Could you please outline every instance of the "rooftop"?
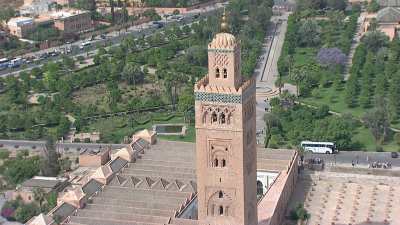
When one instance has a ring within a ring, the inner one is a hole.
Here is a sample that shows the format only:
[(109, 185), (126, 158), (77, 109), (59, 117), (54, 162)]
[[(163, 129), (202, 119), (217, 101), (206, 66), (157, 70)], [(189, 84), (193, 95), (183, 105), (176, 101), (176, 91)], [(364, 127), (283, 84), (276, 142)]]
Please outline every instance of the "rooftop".
[[(186, 225), (193, 224), (197, 224), (196, 221), (177, 218), (174, 217), (192, 200), (196, 198), (197, 185), (196, 182), (195, 143), (191, 143), (167, 141), (159, 140), (156, 145), (152, 145), (149, 149), (145, 149), (139, 157), (134, 163), (129, 163), (117, 173), (115, 175), (109, 184), (105, 185), (87, 204), (85, 208), (80, 209), (69, 218), (69, 224), (106, 225), (123, 225), (133, 225), (144, 224), (148, 225), (167, 224)], [(293, 157), (294, 150), (274, 150), (258, 149), (258, 170), (279, 171), (286, 171)]]
[(36, 176), (26, 181), (21, 184), (22, 187), (31, 188), (36, 188), (34, 187), (43, 188), (48, 188), (52, 189), (57, 187), (60, 183), (67, 181), (67, 178), (47, 177)]

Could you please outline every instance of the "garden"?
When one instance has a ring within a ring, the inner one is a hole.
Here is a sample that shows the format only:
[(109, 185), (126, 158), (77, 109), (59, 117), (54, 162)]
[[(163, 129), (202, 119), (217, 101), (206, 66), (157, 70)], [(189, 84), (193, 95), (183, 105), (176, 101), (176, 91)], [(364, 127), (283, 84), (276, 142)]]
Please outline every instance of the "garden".
[[(300, 137), (305, 140), (322, 140), (339, 142), (343, 149), (354, 150), (383, 151), (399, 151), (400, 136), (398, 132), (400, 109), (400, 91), (397, 61), (400, 53), (400, 43), (397, 39), (392, 41), (376, 30), (371, 30), (363, 37), (354, 54), (349, 76), (344, 76), (352, 39), (355, 33), (360, 8), (355, 6), (350, 10), (337, 9), (321, 10), (320, 5), (312, 5), (312, 8), (301, 7), (289, 17), (287, 34), (281, 56), (278, 63), (278, 68), (280, 75), (276, 85), (286, 82), (298, 85), (298, 100), (303, 111), (305, 106), (311, 112), (309, 129), (320, 119), (311, 111), (323, 108), (328, 109), (329, 115), (327, 117), (343, 122), (353, 120), (351, 127), (341, 127), (346, 129), (348, 138), (344, 145), (342, 140), (334, 135), (327, 137), (319, 135), (319, 131), (305, 132)], [(281, 138), (273, 136), (272, 145), (287, 140), (293, 145), (298, 145), (299, 141), (298, 137), (285, 135)], [(286, 118), (282, 115), (276, 115), (283, 121), (293, 122), (291, 117), (297, 118), (299, 107), (290, 107), (285, 109), (294, 114)], [(303, 4), (312, 4), (312, 2), (305, 0)], [(316, 1), (324, 5), (325, 1)], [(307, 126), (302, 128), (307, 130)]]
[[(150, 35), (137, 38), (130, 36), (124, 39), (119, 46), (107, 48), (98, 47), (98, 53), (93, 57), (94, 65), (84, 68), (77, 68), (74, 60), (65, 56), (61, 62), (48, 63), (40, 69), (36, 68), (29, 73), (23, 71), (18, 78), (10, 77), (0, 79), (0, 84), (5, 90), (0, 95), (0, 138), (41, 139), (49, 135), (58, 138), (68, 134), (71, 125), (79, 131), (102, 131), (102, 141), (121, 143), (125, 137), (142, 128), (150, 128), (153, 124), (153, 120), (147, 123), (131, 119), (131, 112), (127, 117), (125, 112), (139, 111), (146, 114), (143, 110), (158, 107), (162, 107), (167, 114), (176, 115), (167, 123), (184, 123), (191, 120), (194, 101), (193, 84), (207, 73), (207, 44), (219, 29), (220, 12), (215, 15), (186, 26), (169, 26)], [(272, 2), (234, 0), (229, 6), (231, 30), (240, 39), (242, 48), (242, 74), (251, 76), (256, 64), (271, 13)], [(184, 137), (165, 137), (172, 139), (194, 141), (194, 128), (188, 125), (188, 134)], [(39, 95), (37, 103), (31, 103), (26, 99), (35, 94)], [(96, 121), (91, 119), (95, 117), (102, 117)], [(124, 115), (116, 119), (116, 114)]]

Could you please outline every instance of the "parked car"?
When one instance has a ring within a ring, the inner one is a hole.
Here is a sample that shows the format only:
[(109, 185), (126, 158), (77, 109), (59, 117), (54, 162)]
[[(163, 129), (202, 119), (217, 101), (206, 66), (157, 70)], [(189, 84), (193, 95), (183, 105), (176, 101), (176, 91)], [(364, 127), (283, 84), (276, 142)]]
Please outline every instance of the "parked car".
[(394, 158), (398, 158), (399, 157), (399, 153), (397, 152), (391, 152), (391, 157)]

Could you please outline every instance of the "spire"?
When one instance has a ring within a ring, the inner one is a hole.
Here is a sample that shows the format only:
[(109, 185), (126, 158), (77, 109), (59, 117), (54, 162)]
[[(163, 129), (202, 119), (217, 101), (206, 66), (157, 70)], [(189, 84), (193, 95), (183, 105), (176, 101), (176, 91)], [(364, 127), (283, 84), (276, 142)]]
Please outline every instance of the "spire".
[(224, 9), (221, 21), (221, 32), (225, 32), (227, 33), (229, 29), (229, 26), (227, 22), (226, 14), (225, 7)]

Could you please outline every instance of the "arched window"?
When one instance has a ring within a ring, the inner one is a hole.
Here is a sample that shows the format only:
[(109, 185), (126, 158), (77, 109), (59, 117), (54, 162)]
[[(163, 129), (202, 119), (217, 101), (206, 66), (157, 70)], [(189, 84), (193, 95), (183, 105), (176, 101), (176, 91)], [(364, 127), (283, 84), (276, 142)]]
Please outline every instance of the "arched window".
[(223, 77), (226, 78), (227, 78), (227, 69), (225, 67), (223, 70)]
[(220, 72), (219, 68), (216, 68), (215, 74), (216, 78), (219, 78), (220, 76)]
[(214, 161), (214, 166), (217, 167), (218, 167), (218, 161), (217, 157)]
[(224, 158), (222, 161), (222, 167), (225, 167), (226, 165), (226, 160)]
[(221, 113), (220, 116), (220, 122), (221, 124), (225, 124), (226, 120), (225, 118), (225, 114), (223, 113)]
[(223, 198), (223, 192), (221, 191), (219, 191), (219, 198)]
[(219, 206), (219, 215), (223, 215), (224, 211), (223, 206)]
[(217, 115), (214, 111), (212, 114), (212, 123), (218, 122), (217, 121)]

